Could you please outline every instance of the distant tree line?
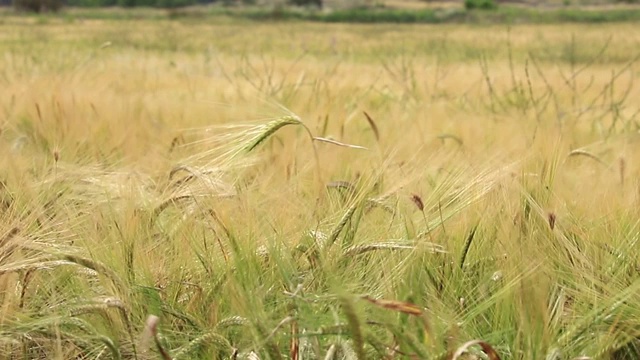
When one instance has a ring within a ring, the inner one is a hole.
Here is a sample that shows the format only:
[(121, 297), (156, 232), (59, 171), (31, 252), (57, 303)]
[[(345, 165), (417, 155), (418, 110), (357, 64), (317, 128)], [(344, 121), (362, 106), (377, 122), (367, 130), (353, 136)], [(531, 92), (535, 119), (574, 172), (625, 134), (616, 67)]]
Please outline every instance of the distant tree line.
[[(38, 12), (43, 11), (55, 11), (65, 6), (92, 7), (106, 7), (110, 6), (133, 7), (140, 6), (166, 8), (173, 8), (194, 5), (198, 5), (216, 3), (234, 4), (239, 3), (249, 4), (262, 3), (267, 3), (271, 0), (0, 0), (0, 6), (15, 6), (17, 9), (22, 10)], [(290, 5), (305, 6), (322, 6), (322, 0), (284, 0), (284, 2)], [(274, 0), (282, 4), (282, 0)]]
[(0, 0), (0, 6), (9, 6), (13, 4), (17, 9), (36, 12), (47, 11), (56, 11), (64, 6), (85, 7), (108, 7), (112, 6), (131, 7), (147, 7), (174, 8), (195, 5), (218, 3), (222, 3), (226, 5), (249, 4), (254, 4), (258, 3), (268, 5), (269, 3), (280, 4), (285, 4), (301, 6), (322, 6), (323, 0), (284, 0), (280, 1), (258, 0)]
[[(234, 5), (249, 5), (276, 6), (276, 10), (282, 6), (287, 5), (334, 9), (356, 9), (369, 8), (377, 0), (0, 0), (0, 6), (13, 6), (19, 10), (36, 12), (49, 11), (56, 11), (65, 6), (80, 7), (111, 7), (115, 6), (126, 7), (152, 7), (169, 9), (197, 5), (215, 4)], [(508, 3), (535, 4), (544, 4), (545, 0), (538, 2), (534, 0), (461, 0), (466, 10), (495, 10), (499, 4)], [(564, 5), (579, 4), (586, 5), (595, 3), (602, 4), (620, 3), (639, 4), (640, 0), (562, 0)]]
[(143, 6), (150, 7), (171, 8), (202, 4), (207, 4), (215, 2), (217, 0), (0, 0), (0, 5), (7, 6), (13, 4), (17, 9), (22, 10), (38, 12), (43, 11), (55, 11), (65, 6), (92, 7), (102, 7), (115, 6), (130, 7)]
[[(108, 7), (112, 6), (131, 7), (160, 7), (165, 8), (180, 7), (212, 2), (211, 1), (191, 0), (60, 0), (65, 1), (65, 5), (77, 7)], [(13, 0), (16, 1), (20, 0)]]
[(107, 7), (111, 6), (132, 7), (153, 7), (168, 8), (181, 7), (202, 4), (207, 4), (221, 2), (230, 4), (236, 2), (232, 0), (60, 0), (65, 1), (67, 6), (88, 7)]

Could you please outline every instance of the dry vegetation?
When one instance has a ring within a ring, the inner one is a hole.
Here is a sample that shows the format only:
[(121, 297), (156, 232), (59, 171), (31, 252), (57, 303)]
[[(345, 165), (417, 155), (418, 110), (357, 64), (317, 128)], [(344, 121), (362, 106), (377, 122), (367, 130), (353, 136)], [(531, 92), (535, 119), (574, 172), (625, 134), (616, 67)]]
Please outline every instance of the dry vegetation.
[(258, 359), (485, 359), (637, 359), (640, 355), (640, 265), (638, 261), (640, 173), (638, 64), (640, 31), (636, 25), (487, 27), (249, 23), (217, 19), (217, 23), (166, 21), (76, 21), (6, 17), (0, 27), (0, 357), (8, 359), (148, 359), (245, 358)]

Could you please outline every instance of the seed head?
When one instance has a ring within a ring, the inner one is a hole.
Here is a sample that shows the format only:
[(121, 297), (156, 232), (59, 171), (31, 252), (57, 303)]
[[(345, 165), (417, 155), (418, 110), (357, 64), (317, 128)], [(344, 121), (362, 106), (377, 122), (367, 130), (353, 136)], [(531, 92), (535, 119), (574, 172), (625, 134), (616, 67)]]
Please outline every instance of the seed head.
[(551, 212), (548, 215), (548, 222), (551, 230), (553, 230), (555, 227), (556, 220), (557, 218), (555, 213)]
[(420, 196), (416, 194), (411, 195), (411, 199), (416, 206), (420, 211), (424, 211), (424, 204)]

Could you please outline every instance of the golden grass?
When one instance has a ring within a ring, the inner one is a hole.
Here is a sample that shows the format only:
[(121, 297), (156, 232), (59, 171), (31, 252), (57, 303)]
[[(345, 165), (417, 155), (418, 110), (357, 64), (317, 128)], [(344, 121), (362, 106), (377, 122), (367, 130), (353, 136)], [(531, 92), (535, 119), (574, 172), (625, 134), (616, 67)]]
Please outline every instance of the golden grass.
[[(312, 334), (311, 321), (345, 315), (347, 321), (321, 326), (346, 326), (352, 341), (338, 339), (326, 344), (325, 359), (350, 352), (364, 359), (377, 332), (366, 330), (365, 315), (348, 294), (357, 294), (382, 308), (418, 303), (436, 314), (428, 350), (448, 351), (457, 359), (471, 345), (480, 345), (492, 359), (507, 348), (530, 349), (514, 330), (503, 347), (479, 341), (485, 322), (460, 330), (454, 344), (438, 345), (438, 336), (459, 331), (440, 323), (466, 325), (491, 312), (492, 341), (501, 337), (496, 329), (526, 323), (533, 314), (545, 316), (545, 331), (529, 325), (540, 347), (576, 343), (589, 321), (600, 322), (634, 296), (634, 276), (611, 279), (634, 271), (634, 257), (615, 252), (633, 246), (640, 191), (637, 61), (640, 31), (635, 24), (526, 26), (329, 25), (325, 24), (177, 21), (75, 20), (8, 17), (0, 26), (0, 262), (1, 324), (11, 324), (17, 313), (29, 316), (50, 310), (47, 301), (64, 302), (59, 293), (90, 299), (107, 296), (120, 302), (98, 305), (121, 308), (124, 320), (107, 316), (95, 333), (122, 333), (128, 342), (150, 313), (172, 313), (170, 341), (160, 339), (157, 318), (151, 324), (156, 347), (186, 358), (209, 345), (222, 353), (262, 351), (263, 356), (281, 357), (283, 334)], [(585, 298), (613, 302), (613, 310), (587, 312), (578, 287), (555, 293), (557, 277), (563, 282), (596, 283)], [(315, 301), (305, 297), (304, 291), (340, 293), (338, 305), (306, 320), (304, 311)], [(251, 328), (239, 344), (231, 341), (222, 321), (242, 318), (235, 326)], [(427, 352), (417, 334), (397, 349)], [(495, 274), (491, 280), (464, 277), (468, 268)], [(447, 277), (421, 298), (412, 289)], [(285, 344), (292, 358), (307, 344), (289, 339)], [(566, 312), (581, 319), (561, 337)], [(552, 294), (560, 299), (551, 313), (546, 302)], [(505, 317), (490, 309), (504, 302)], [(477, 299), (459, 294), (478, 289)], [(291, 329), (276, 324), (283, 318), (289, 319)], [(612, 254), (627, 260), (617, 266)], [(101, 339), (115, 353), (115, 344)], [(395, 355), (396, 346), (383, 347)], [(306, 288), (298, 293), (296, 280)], [(88, 350), (72, 348), (76, 355)]]

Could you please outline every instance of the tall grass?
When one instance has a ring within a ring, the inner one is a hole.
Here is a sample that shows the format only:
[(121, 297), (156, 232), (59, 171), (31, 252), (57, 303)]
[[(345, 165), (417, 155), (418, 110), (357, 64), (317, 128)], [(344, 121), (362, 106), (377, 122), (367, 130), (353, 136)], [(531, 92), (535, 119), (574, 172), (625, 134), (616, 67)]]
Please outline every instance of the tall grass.
[(10, 359), (81, 358), (158, 359), (360, 359), (367, 358), (474, 359), (634, 359), (640, 357), (640, 288), (638, 256), (638, 89), (634, 81), (638, 55), (629, 50), (639, 34), (635, 26), (497, 27), (358, 26), (298, 24), (192, 24), (157, 20), (136, 22), (136, 33), (125, 29), (131, 22), (85, 21), (81, 26), (54, 19), (34, 25), (29, 18), (7, 18), (0, 34), (0, 114), (0, 340), (0, 357)]

